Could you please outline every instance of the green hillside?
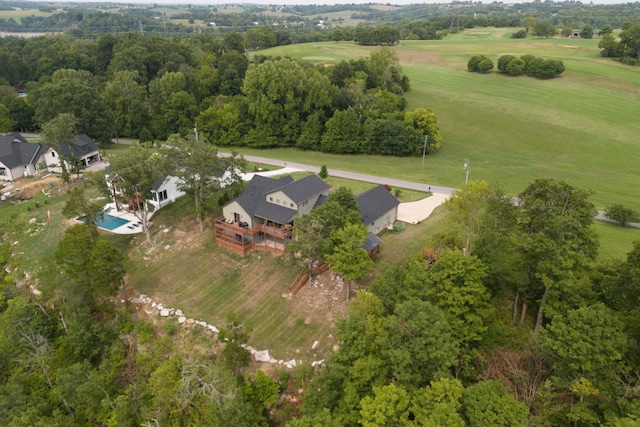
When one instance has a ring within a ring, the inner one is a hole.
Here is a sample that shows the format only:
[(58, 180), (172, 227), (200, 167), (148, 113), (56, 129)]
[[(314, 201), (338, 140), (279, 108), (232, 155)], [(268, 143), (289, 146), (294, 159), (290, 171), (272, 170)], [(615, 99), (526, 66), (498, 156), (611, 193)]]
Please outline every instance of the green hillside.
[[(430, 108), (436, 113), (443, 137), (443, 145), (439, 153), (429, 158), (424, 170), (430, 183), (452, 186), (458, 186), (464, 178), (462, 166), (465, 158), (471, 161), (471, 178), (497, 182), (510, 192), (519, 192), (535, 178), (544, 177), (561, 179), (595, 192), (593, 200), (601, 208), (616, 202), (640, 209), (640, 202), (635, 196), (640, 185), (640, 176), (637, 172), (640, 125), (637, 114), (640, 97), (640, 68), (624, 65), (599, 57), (598, 40), (568, 39), (537, 39), (511, 40), (509, 30), (484, 28), (453, 35), (441, 41), (404, 41), (395, 48), (401, 63), (410, 79), (412, 88), (406, 95), (411, 109), (421, 107)], [(495, 71), (486, 75), (466, 72), (468, 58), (477, 54), (485, 54), (496, 62), (501, 54), (521, 55), (526, 54), (563, 60), (567, 71), (560, 77), (550, 80), (540, 80), (528, 77), (506, 77)], [(373, 49), (342, 42), (328, 42), (284, 46), (263, 51), (259, 54), (288, 56), (326, 64), (368, 55)], [(415, 179), (405, 168), (398, 173), (409, 179)]]

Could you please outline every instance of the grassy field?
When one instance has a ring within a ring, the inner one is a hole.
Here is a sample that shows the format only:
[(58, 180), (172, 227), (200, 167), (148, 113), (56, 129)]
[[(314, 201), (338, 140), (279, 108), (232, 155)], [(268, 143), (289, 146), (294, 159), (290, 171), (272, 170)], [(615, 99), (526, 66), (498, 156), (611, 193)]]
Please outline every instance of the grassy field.
[[(640, 124), (637, 118), (640, 95), (640, 67), (629, 67), (599, 57), (598, 40), (568, 39), (536, 39), (512, 40), (508, 38), (510, 31), (503, 29), (467, 30), (440, 41), (404, 41), (395, 48), (405, 72), (410, 77), (412, 89), (406, 95), (411, 109), (422, 107), (431, 109), (436, 113), (443, 138), (442, 150), (428, 158), (425, 167), (425, 182), (456, 187), (464, 180), (463, 159), (470, 160), (470, 179), (481, 179), (497, 183), (514, 195), (536, 178), (557, 178), (594, 191), (593, 200), (600, 209), (615, 202), (639, 209), (640, 176), (637, 172)], [(420, 158), (401, 159), (377, 157), (338, 157), (286, 150), (269, 151), (268, 156), (350, 170), (355, 170), (420, 182)], [(503, 76), (495, 72), (485, 75), (466, 72), (466, 62), (474, 54), (484, 54), (496, 61), (501, 54), (526, 54), (564, 60), (566, 71), (561, 77), (550, 80)], [(326, 42), (277, 47), (259, 53), (288, 56), (315, 62), (330, 63), (367, 55), (374, 49), (341, 42)]]
[(39, 17), (47, 17), (52, 15), (63, 11), (59, 9), (53, 12), (44, 12), (37, 9), (24, 9), (22, 10), (4, 10), (0, 11), (0, 18), (9, 19), (13, 18), (17, 22), (21, 22), (22, 18), (34, 16)]

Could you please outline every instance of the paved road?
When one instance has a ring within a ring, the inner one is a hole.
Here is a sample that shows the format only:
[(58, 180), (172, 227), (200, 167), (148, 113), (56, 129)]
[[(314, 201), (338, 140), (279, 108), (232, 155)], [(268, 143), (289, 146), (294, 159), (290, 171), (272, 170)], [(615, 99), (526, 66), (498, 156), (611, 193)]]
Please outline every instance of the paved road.
[[(432, 193), (440, 193), (449, 196), (456, 189), (452, 188), (426, 184), (407, 181), (364, 174), (333, 169), (328, 169), (329, 175), (349, 179), (380, 184), (387, 184), (395, 187), (428, 192), (430, 187)], [(245, 159), (251, 162), (278, 166), (295, 168), (316, 173), (320, 171), (320, 167), (273, 159), (254, 156), (244, 156)], [(598, 211), (598, 215), (595, 218), (596, 220), (615, 223), (616, 222), (606, 218), (604, 211)], [(640, 228), (640, 223), (629, 223), (626, 227)], [(224, 156), (231, 155), (228, 153), (219, 153)]]
[[(376, 176), (352, 172), (333, 169), (328, 169), (328, 174), (331, 176), (379, 184), (387, 184), (393, 187), (397, 187), (407, 189), (428, 192), (430, 187), (431, 192), (449, 195), (454, 191), (454, 188), (433, 185)], [(249, 161), (255, 163), (259, 163), (277, 166), (295, 168), (310, 172), (317, 173), (320, 171), (320, 167), (268, 158), (253, 156), (249, 156), (245, 155), (244, 158)], [(224, 156), (231, 155), (228, 153), (219, 153)]]

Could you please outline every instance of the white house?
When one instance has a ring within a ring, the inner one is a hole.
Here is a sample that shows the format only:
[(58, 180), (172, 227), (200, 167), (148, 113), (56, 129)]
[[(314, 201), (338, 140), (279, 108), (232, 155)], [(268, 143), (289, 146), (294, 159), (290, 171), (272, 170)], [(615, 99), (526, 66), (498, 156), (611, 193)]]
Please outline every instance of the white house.
[(31, 176), (48, 171), (50, 166), (47, 155), (50, 155), (51, 148), (43, 144), (30, 143), (18, 133), (12, 133), (5, 135), (0, 135), (0, 181), (13, 181), (24, 176)]
[(82, 134), (70, 144), (60, 144), (60, 153), (50, 147), (50, 152), (47, 153), (45, 161), (50, 170), (59, 173), (63, 171), (60, 164), (61, 156), (65, 159), (65, 163), (68, 170), (71, 169), (71, 160), (81, 163), (85, 167), (86, 167), (101, 160), (98, 146), (88, 135)]
[(185, 195), (186, 193), (179, 188), (181, 185), (180, 179), (174, 176), (168, 176), (164, 175), (157, 179), (152, 186), (151, 192), (153, 198), (147, 201), (154, 207), (154, 211), (163, 207), (170, 203), (175, 202), (176, 199)]

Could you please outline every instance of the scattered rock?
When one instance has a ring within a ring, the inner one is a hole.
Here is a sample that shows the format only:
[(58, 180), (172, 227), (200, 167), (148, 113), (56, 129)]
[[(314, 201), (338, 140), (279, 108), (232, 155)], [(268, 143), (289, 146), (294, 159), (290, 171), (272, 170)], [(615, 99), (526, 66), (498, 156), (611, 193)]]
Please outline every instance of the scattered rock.
[(185, 323), (187, 319), (185, 318), (187, 317), (181, 316), (177, 318), (179, 319), (178, 320), (179, 324), (181, 324)]
[(190, 325), (191, 325), (195, 323), (195, 320), (191, 318), (188, 318), (186, 321), (187, 324)]
[(178, 309), (175, 311), (175, 315), (181, 317), (185, 315), (183, 313), (182, 310)]
[(170, 313), (171, 312), (167, 309), (164, 309), (160, 310), (160, 316), (165, 317), (169, 317)]
[(319, 341), (314, 341), (312, 347), (313, 351), (314, 350), (318, 347), (319, 343)]
[(288, 365), (292, 367), (295, 367), (297, 364), (295, 359), (293, 359), (285, 363)]
[(151, 308), (156, 308), (157, 307), (157, 303), (155, 302), (153, 302), (151, 306), (153, 307)]
[(153, 311), (145, 310), (143, 311), (148, 315), (152, 315), (153, 313)]
[(33, 224), (36, 223), (37, 219), (36, 221), (36, 218), (30, 218), (29, 223), (29, 224)]
[(256, 351), (254, 354), (254, 359), (258, 362), (269, 362), (271, 359), (270, 355), (268, 350), (264, 350), (262, 351)]
[(160, 311), (162, 311), (164, 308), (165, 307), (161, 304), (158, 304), (156, 308)]

